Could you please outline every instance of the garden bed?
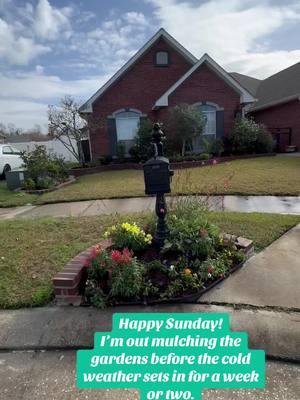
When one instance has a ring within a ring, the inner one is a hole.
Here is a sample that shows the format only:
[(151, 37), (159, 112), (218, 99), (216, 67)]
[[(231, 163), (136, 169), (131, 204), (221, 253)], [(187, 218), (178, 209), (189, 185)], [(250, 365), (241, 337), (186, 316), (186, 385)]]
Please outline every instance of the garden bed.
[[(218, 163), (223, 163), (236, 160), (243, 159), (256, 158), (272, 156), (276, 156), (276, 153), (266, 153), (262, 154), (255, 154), (235, 156), (214, 157), (208, 160), (183, 161), (177, 162), (170, 162), (170, 167), (175, 170), (180, 169), (193, 168), (206, 166), (211, 165)], [(100, 172), (110, 171), (129, 170), (127, 169), (142, 170), (143, 168), (143, 163), (126, 162), (122, 163), (113, 163), (106, 165), (101, 165), (92, 167), (78, 168), (69, 169), (69, 173), (77, 177)]]
[[(194, 303), (206, 292), (222, 281), (243, 266), (244, 262), (253, 254), (253, 241), (244, 238), (226, 234), (220, 234), (220, 242), (217, 246), (221, 255), (227, 252), (226, 267), (214, 259), (202, 260), (199, 271), (195, 274), (195, 265), (182, 256), (179, 252), (168, 252), (161, 254), (153, 242), (148, 248), (138, 252), (136, 257), (126, 248), (122, 250), (116, 250), (112, 240), (103, 240), (97, 245), (89, 248), (71, 260), (65, 267), (63, 271), (57, 274), (53, 279), (56, 303), (60, 305), (94, 305), (102, 307), (102, 299), (97, 302), (95, 298), (98, 289), (103, 293), (108, 293), (107, 289), (111, 282), (113, 275), (111, 268), (124, 268), (126, 262), (130, 264), (129, 275), (123, 278), (123, 284), (130, 286), (135, 279), (139, 280), (139, 275), (135, 277), (130, 275), (133, 269), (137, 268), (136, 260), (146, 266), (143, 274), (144, 293), (132, 296), (127, 295), (123, 298), (119, 294), (107, 303), (111, 305), (122, 305), (176, 303)], [(178, 292), (172, 292), (171, 287), (175, 281), (182, 285)], [(104, 264), (106, 264), (104, 275), (100, 270)], [(121, 288), (120, 293), (126, 293), (127, 289)], [(209, 237), (205, 235), (204, 240)], [(189, 264), (183, 267), (185, 263)]]
[(40, 195), (58, 190), (71, 184), (75, 182), (76, 182), (76, 180), (75, 176), (71, 175), (70, 175), (67, 180), (63, 182), (58, 184), (53, 187), (45, 189), (34, 189), (30, 190), (22, 189), (17, 190), (17, 191), (21, 191), (26, 193), (29, 194), (33, 194)]

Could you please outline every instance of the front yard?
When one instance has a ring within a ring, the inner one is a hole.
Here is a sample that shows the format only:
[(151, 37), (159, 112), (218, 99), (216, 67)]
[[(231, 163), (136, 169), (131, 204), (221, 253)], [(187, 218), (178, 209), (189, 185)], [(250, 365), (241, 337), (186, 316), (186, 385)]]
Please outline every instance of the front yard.
[[(172, 186), (172, 193), (189, 194), (229, 194), (252, 195), (288, 195), (292, 196), (300, 194), (300, 157), (276, 156), (232, 161), (228, 163), (198, 168), (193, 168), (175, 171)], [(62, 189), (39, 196), (9, 192), (5, 186), (5, 182), (0, 182), (0, 207), (5, 207), (23, 205), (29, 203), (38, 204), (75, 201), (106, 198), (116, 198), (140, 196), (144, 196), (143, 172), (139, 170), (124, 170), (122, 171), (110, 171), (93, 174), (80, 177), (76, 183)]]
[[(100, 240), (101, 233), (106, 226), (110, 226), (116, 217), (120, 222), (120, 217), (102, 216), (100, 217), (87, 217), (56, 219), (26, 220), (16, 220), (0, 221), (0, 241), (1, 245), (0, 254), (0, 308), (16, 308), (24, 306), (36, 306), (48, 303), (52, 297), (52, 284), (51, 280), (56, 271), (60, 271), (68, 260), (89, 246), (96, 243)], [(265, 214), (253, 214), (212, 212), (208, 216), (209, 221), (216, 224), (225, 232), (243, 236), (253, 240), (257, 251), (261, 250), (293, 226), (300, 222), (300, 216), (296, 216)], [(131, 221), (146, 222), (150, 215), (122, 216), (122, 220)]]

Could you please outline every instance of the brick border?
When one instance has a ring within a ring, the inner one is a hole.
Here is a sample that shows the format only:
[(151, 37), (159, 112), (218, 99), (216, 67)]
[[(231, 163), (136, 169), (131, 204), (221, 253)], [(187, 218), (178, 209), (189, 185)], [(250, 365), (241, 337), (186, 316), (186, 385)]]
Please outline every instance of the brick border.
[(103, 240), (98, 245), (94, 245), (83, 251), (67, 263), (62, 271), (57, 273), (52, 280), (54, 288), (55, 298), (57, 305), (70, 305), (79, 306), (82, 302), (83, 298), (82, 293), (86, 278), (86, 270), (88, 263), (93, 251), (96, 246), (100, 245), (102, 249), (106, 249), (107, 247), (111, 246), (111, 241), (107, 240)]
[[(170, 165), (173, 170), (191, 168), (200, 167), (227, 162), (241, 159), (260, 158), (260, 157), (275, 156), (278, 154), (274, 153), (264, 153), (262, 154), (245, 155), (237, 156), (217, 157), (207, 160), (188, 161), (178, 162), (171, 162)], [(95, 167), (83, 168), (76, 168), (69, 170), (69, 173), (77, 177), (90, 174), (101, 172), (119, 170), (125, 170), (129, 169), (142, 170), (143, 168), (143, 163), (133, 163), (130, 162), (126, 163), (118, 164), (100, 165)]]
[[(62, 271), (57, 273), (52, 280), (53, 282), (56, 304), (60, 306), (68, 306), (66, 305), (80, 306), (83, 301), (83, 291), (87, 275), (86, 269), (90, 258), (94, 248), (100, 245), (102, 249), (108, 248), (112, 244), (110, 240), (104, 240), (99, 243), (88, 248), (80, 253), (67, 263)], [(235, 242), (235, 245), (244, 252), (247, 261), (254, 253), (254, 248), (253, 241), (245, 238), (228, 234), (224, 234), (224, 238)]]

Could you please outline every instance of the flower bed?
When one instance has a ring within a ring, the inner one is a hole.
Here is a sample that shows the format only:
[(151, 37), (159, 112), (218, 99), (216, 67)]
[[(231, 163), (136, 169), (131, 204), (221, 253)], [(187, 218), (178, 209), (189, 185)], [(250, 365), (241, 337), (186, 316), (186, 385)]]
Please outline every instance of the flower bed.
[(103, 308), (109, 305), (132, 304), (152, 304), (166, 302), (195, 302), (202, 294), (227, 277), (238, 268), (242, 266), (253, 250), (252, 241), (221, 233), (215, 226), (208, 223), (203, 217), (182, 218), (172, 213), (168, 218), (169, 222), (170, 233), (163, 248), (159, 249), (155, 244), (152, 236), (154, 227), (148, 226), (143, 229), (136, 224), (124, 223), (110, 227), (104, 234), (105, 240), (76, 257), (68, 264), (63, 272), (56, 275), (54, 282), (56, 297), (59, 304), (85, 304)]
[[(272, 156), (276, 156), (276, 153), (266, 153), (264, 154), (255, 154), (236, 156), (232, 156), (214, 157), (208, 160), (189, 161), (171, 162), (170, 167), (175, 170), (180, 169), (202, 167), (212, 165), (218, 163), (223, 163), (236, 160)], [(126, 163), (113, 163), (106, 165), (102, 165), (90, 167), (82, 168), (74, 168), (69, 170), (69, 173), (76, 176), (76, 177), (90, 174), (108, 171), (114, 171), (130, 169), (143, 170), (143, 163), (124, 162)]]
[(35, 189), (29, 190), (23, 189), (19, 189), (20, 192), (20, 190), (22, 191), (29, 194), (36, 194), (41, 195), (45, 193), (47, 193), (58, 190), (75, 182), (76, 182), (76, 178), (72, 175), (68, 177), (68, 179), (50, 188), (44, 189)]

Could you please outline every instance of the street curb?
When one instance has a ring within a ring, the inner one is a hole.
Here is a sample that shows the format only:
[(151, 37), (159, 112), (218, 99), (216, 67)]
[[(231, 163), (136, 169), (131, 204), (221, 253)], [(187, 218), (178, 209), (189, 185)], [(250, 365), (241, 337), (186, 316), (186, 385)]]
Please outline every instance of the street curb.
[(193, 312), (226, 312), (230, 314), (231, 326), (232, 331), (244, 331), (248, 333), (249, 339), (249, 348), (265, 350), (267, 357), (300, 363), (300, 312), (281, 312), (265, 310), (242, 309), (234, 310), (235, 307), (197, 304), (181, 304), (175, 305), (116, 307), (100, 310), (90, 307), (50, 307), (4, 311), (0, 311), (0, 352), (6, 351), (52, 349), (73, 349), (93, 347), (94, 339), (94, 333), (98, 331), (111, 331), (112, 315), (117, 312), (122, 313), (134, 312), (157, 313), (165, 312), (172, 314), (178, 312), (184, 313)]

